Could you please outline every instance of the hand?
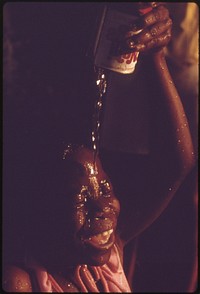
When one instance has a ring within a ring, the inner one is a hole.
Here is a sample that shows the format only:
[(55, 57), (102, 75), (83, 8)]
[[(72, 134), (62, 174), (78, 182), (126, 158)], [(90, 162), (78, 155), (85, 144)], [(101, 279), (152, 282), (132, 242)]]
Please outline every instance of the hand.
[(149, 12), (139, 17), (138, 22), (134, 23), (130, 30), (125, 34), (125, 40), (120, 50), (123, 53), (131, 52), (135, 51), (147, 53), (157, 52), (159, 51), (168, 44), (171, 38), (171, 34), (172, 22), (171, 18), (170, 18), (168, 9), (162, 3), (158, 2), (151, 2), (153, 9)]

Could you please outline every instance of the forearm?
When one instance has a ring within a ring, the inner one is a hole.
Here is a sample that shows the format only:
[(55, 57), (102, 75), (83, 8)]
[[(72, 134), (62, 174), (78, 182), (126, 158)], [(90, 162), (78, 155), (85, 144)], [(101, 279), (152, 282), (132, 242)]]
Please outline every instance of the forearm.
[(189, 126), (185, 112), (180, 98), (168, 69), (163, 50), (153, 55), (153, 64), (155, 68), (155, 73), (157, 76), (157, 83), (159, 83), (162, 90), (162, 97), (160, 97), (163, 101), (167, 118), (169, 123), (168, 129), (169, 133), (167, 135), (169, 138), (172, 149), (176, 155), (176, 163), (180, 170), (178, 171), (180, 177), (184, 177), (191, 169), (194, 165), (195, 161), (195, 156), (191, 136)]

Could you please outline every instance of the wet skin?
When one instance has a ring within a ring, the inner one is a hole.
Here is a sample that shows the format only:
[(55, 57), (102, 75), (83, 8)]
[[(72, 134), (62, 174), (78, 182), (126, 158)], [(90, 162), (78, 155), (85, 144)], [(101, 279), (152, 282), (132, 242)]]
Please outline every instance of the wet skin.
[[(119, 201), (117, 199), (114, 194), (112, 185), (107, 175), (104, 171), (98, 157), (96, 159), (94, 165), (94, 155), (92, 151), (81, 147), (72, 154), (68, 155), (64, 161), (67, 170), (66, 175), (66, 182), (67, 190), (66, 194), (67, 204), (67, 209), (66, 222), (70, 223), (70, 228), (66, 223), (66, 228), (69, 228), (66, 235), (67, 239), (71, 238), (70, 243), (71, 256), (75, 255), (74, 260), (78, 263), (84, 263), (92, 265), (101, 265), (106, 263), (109, 259), (112, 247), (115, 241), (115, 234), (120, 207)], [(69, 250), (69, 241), (67, 245)]]
[(171, 38), (172, 19), (170, 17), (169, 12), (164, 2), (145, 2), (147, 3), (140, 2), (136, 2), (135, 4), (131, 3), (131, 11), (135, 5), (135, 11), (139, 8), (151, 7), (152, 9), (140, 16), (138, 20), (133, 23), (128, 29), (127, 27), (127, 32), (120, 37), (119, 34), (119, 52), (122, 54), (136, 51), (146, 53), (154, 53), (159, 51), (165, 46), (167, 46)]

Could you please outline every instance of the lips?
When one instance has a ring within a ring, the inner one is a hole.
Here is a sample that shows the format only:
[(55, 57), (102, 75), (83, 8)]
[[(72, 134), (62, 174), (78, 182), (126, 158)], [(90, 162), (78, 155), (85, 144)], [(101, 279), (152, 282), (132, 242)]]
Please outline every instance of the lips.
[(115, 239), (114, 235), (114, 231), (113, 229), (109, 229), (109, 230), (104, 231), (101, 233), (96, 234), (91, 236), (87, 238), (81, 238), (83, 243), (88, 246), (101, 250), (109, 249), (113, 244)]
[(111, 234), (113, 233), (113, 229), (111, 229), (109, 230), (104, 232), (90, 237), (88, 240), (88, 242), (91, 242), (92, 244), (103, 245), (107, 243), (109, 239)]

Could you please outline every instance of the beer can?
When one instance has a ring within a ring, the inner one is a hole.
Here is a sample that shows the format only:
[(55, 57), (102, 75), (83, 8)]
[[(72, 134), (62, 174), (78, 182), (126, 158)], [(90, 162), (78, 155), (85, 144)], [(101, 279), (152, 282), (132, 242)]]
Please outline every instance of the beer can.
[[(130, 74), (134, 72), (137, 63), (139, 52), (133, 52), (125, 54), (120, 55), (116, 50), (119, 39), (119, 34), (125, 33), (138, 18), (138, 16), (129, 14), (105, 7), (102, 15), (98, 30), (94, 48), (94, 62), (95, 66), (124, 74)], [(142, 14), (141, 10), (139, 14)]]

